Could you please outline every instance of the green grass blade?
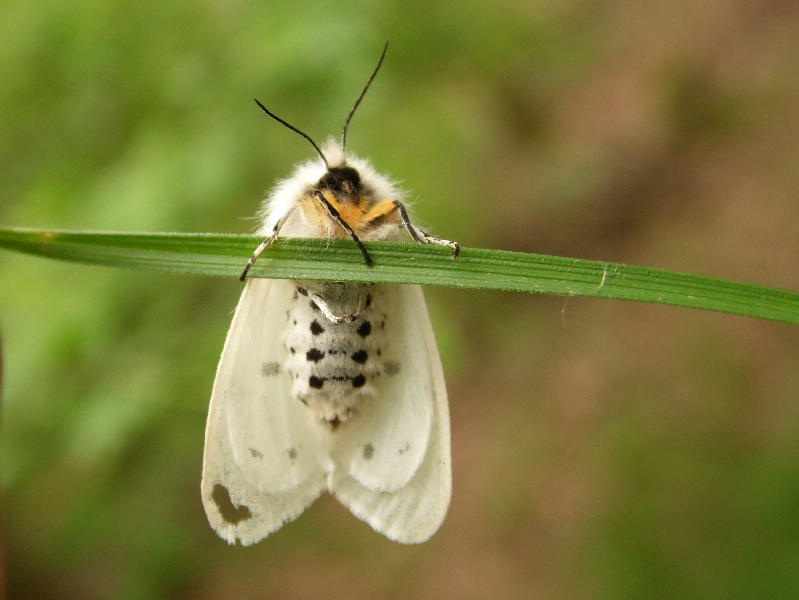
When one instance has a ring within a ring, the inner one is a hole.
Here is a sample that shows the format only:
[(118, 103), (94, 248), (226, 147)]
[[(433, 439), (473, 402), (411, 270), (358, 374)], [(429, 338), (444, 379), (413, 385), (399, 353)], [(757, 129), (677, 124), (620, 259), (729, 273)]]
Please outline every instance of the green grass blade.
[[(251, 276), (260, 277), (432, 285), (630, 300), (704, 309), (799, 324), (799, 294), (777, 289), (694, 275), (613, 263), (493, 250), (463, 248), (458, 260), (451, 260), (448, 249), (435, 246), (379, 242), (365, 244), (376, 264), (367, 268), (356, 246), (347, 240), (281, 239), (265, 251), (251, 272)], [(261, 240), (256, 236), (239, 235), (156, 233), (151, 234), (88, 232), (0, 228), (0, 247), (63, 260), (125, 268), (187, 274), (237, 277), (252, 252)]]

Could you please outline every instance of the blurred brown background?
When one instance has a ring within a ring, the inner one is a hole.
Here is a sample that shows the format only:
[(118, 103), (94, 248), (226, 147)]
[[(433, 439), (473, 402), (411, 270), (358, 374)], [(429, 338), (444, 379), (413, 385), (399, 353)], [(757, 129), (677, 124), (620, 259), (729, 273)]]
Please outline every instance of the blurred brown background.
[[(0, 310), (5, 362), (3, 429), (0, 439), (5, 545), (10, 595), (16, 599), (427, 598), (794, 598), (799, 596), (799, 328), (780, 324), (683, 309), (618, 302), (429, 288), (428, 296), (447, 371), (453, 431), (454, 492), (451, 510), (441, 530), (425, 545), (406, 547), (389, 542), (325, 496), (300, 518), (252, 548), (228, 547), (208, 527), (199, 494), (205, 413), (218, 357), (241, 288), (237, 281), (117, 271), (4, 253), (0, 254)], [(416, 214), (438, 234), (463, 244), (641, 264), (799, 290), (799, 4), (790, 0), (605, 1), (321, 2), (198, 0), (151, 3), (28, 0), (0, 2), (0, 220), (1, 225), (107, 230), (249, 232), (263, 191), (313, 153), (305, 142), (263, 116), (252, 96), (320, 141), (337, 132), (389, 37), (388, 60), (350, 128), (348, 147), (397, 179), (418, 199)]]

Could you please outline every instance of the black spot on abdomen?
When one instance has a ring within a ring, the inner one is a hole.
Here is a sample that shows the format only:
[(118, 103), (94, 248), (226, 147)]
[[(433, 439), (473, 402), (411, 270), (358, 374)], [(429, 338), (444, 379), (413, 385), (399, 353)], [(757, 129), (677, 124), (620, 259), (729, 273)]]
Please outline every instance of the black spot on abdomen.
[(324, 380), (314, 375), (312, 375), (309, 379), (309, 386), (315, 389), (320, 389), (322, 388), (324, 384)]
[(365, 321), (357, 328), (356, 333), (362, 337), (365, 337), (371, 334), (371, 324), (369, 321)]
[(354, 388), (359, 388), (366, 384), (366, 379), (364, 375), (363, 374), (359, 374), (352, 379), (352, 384)]
[(357, 363), (362, 364), (366, 362), (368, 358), (368, 354), (366, 350), (361, 349), (351, 355), (351, 359)]
[(317, 320), (313, 320), (310, 326), (310, 330), (313, 335), (318, 335), (323, 334), (325, 330)]
[(325, 355), (325, 353), (315, 348), (313, 348), (306, 353), (306, 359), (311, 362), (319, 362)]

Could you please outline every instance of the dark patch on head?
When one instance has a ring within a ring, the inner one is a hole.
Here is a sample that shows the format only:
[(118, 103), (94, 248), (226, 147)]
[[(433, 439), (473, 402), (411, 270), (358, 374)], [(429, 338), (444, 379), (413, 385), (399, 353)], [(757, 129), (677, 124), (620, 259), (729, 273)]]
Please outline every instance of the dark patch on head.
[(314, 375), (312, 375), (309, 379), (309, 386), (315, 389), (320, 389), (322, 388), (324, 384), (324, 380)]
[(368, 229), (375, 229), (381, 226), (386, 222), (388, 218), (388, 214), (381, 214), (371, 219), (368, 223)]
[(320, 179), (317, 185), (320, 190), (328, 189), (336, 193), (356, 197), (361, 188), (361, 179), (357, 170), (348, 166), (330, 168)]
[(325, 330), (317, 320), (313, 320), (310, 326), (310, 330), (313, 335), (318, 335), (322, 333), (324, 333)]
[(306, 358), (308, 361), (317, 362), (324, 358), (325, 353), (315, 348), (313, 348), (306, 353)]
[(366, 460), (370, 460), (372, 457), (374, 453), (374, 448), (372, 444), (368, 443), (364, 446), (363, 451), (363, 458)]
[(287, 453), (290, 460), (293, 461), (297, 458), (298, 454), (297, 449), (292, 447), (287, 450)]
[(400, 363), (395, 361), (386, 361), (384, 367), (386, 375), (397, 375), (400, 371)]
[(238, 506), (234, 505), (227, 488), (220, 484), (216, 484), (213, 488), (211, 498), (215, 504), (223, 520), (230, 524), (235, 525), (252, 517), (252, 513), (246, 505)]
[(263, 457), (263, 453), (254, 448), (250, 447), (249, 450), (252, 457), (255, 458), (262, 459)]
[(355, 332), (362, 337), (368, 336), (371, 332), (371, 323), (368, 321), (364, 321), (358, 328)]
[(276, 362), (264, 362), (261, 366), (261, 375), (265, 377), (275, 376), (280, 373), (280, 364)]
[(366, 381), (365, 377), (363, 374), (359, 374), (352, 379), (352, 384), (354, 388), (359, 388), (365, 385)]
[(304, 288), (298, 287), (297, 290), (298, 293), (304, 296), (307, 296), (308, 294), (307, 290)]
[(366, 362), (368, 358), (368, 354), (365, 349), (361, 349), (351, 355), (351, 359), (357, 363), (362, 364)]

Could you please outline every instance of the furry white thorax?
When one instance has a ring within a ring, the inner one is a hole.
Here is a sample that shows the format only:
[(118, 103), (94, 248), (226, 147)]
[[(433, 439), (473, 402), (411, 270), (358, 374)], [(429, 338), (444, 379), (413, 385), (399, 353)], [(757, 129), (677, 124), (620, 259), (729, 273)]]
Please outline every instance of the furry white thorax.
[[(297, 165), (289, 177), (278, 182), (261, 206), (258, 215), (263, 221), (258, 233), (265, 236), (269, 235), (278, 221), (298, 204), (301, 198), (310, 194), (327, 170), (322, 158), (316, 158)], [(347, 153), (340, 143), (330, 137), (321, 148), (330, 168), (349, 166), (357, 170), (365, 187), (372, 191), (374, 200), (378, 201), (387, 199), (403, 201), (405, 194), (392, 180), (376, 171), (369, 161)], [(280, 237), (314, 237), (318, 235), (307, 221), (301, 210), (296, 210), (288, 219), (280, 231)], [(400, 231), (392, 228), (380, 228), (364, 238), (368, 240), (401, 240)]]

